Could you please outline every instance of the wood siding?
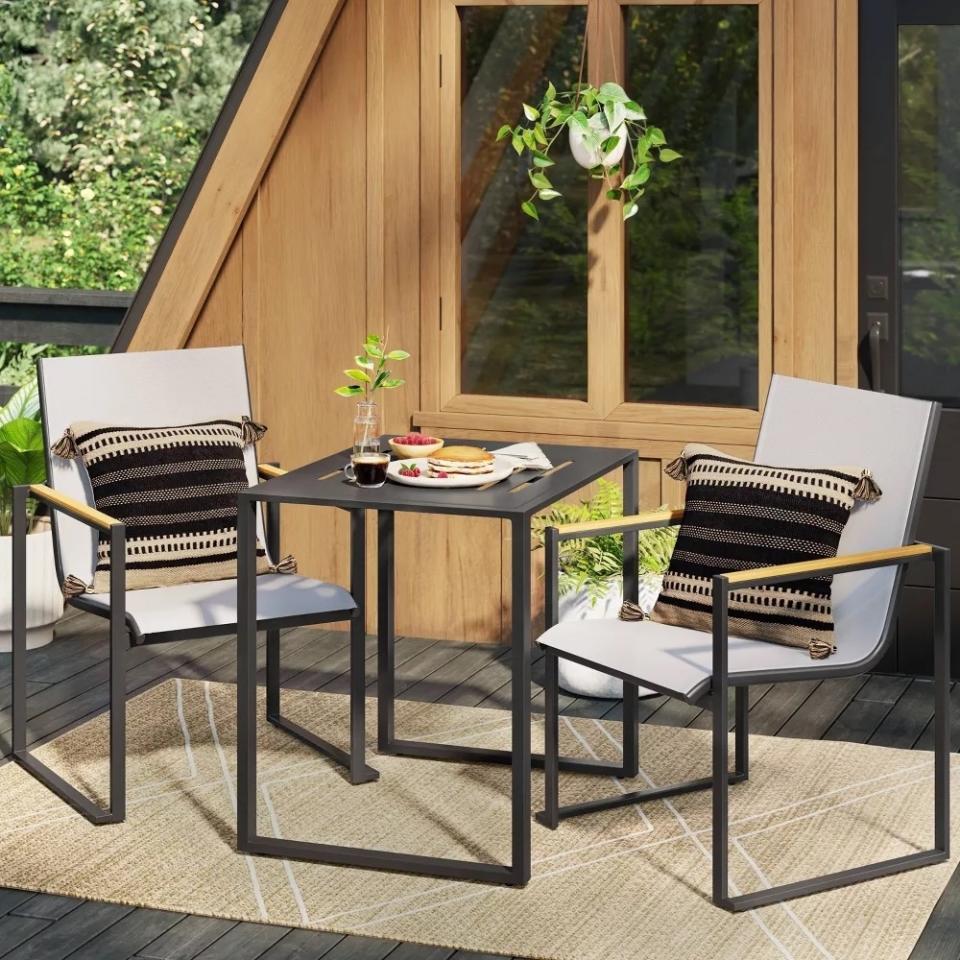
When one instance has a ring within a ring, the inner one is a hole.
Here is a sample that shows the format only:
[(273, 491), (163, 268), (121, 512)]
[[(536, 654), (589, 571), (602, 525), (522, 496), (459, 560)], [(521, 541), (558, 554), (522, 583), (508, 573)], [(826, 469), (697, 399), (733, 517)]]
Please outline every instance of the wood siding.
[[(292, 91), (301, 90), (283, 130), (257, 147), (270, 153), (248, 197), (239, 188), (219, 209), (223, 225), (207, 234), (211, 248), (196, 259), (179, 320), (165, 325), (149, 309), (133, 341), (133, 349), (244, 343), (257, 416), (270, 426), (261, 456), (291, 467), (348, 444), (352, 405), (331, 393), (366, 330), (388, 330), (392, 341), (414, 353), (404, 372), (408, 385), (385, 398), (385, 429), (399, 433), (414, 424), (430, 432), (473, 439), (558, 439), (638, 448), (642, 461), (641, 506), (680, 505), (683, 488), (660, 470), (690, 440), (710, 442), (743, 457), (752, 454), (757, 425), (707, 408), (666, 418), (621, 416), (604, 421), (560, 416), (528, 419), (504, 400), (499, 409), (481, 412), (444, 406), (441, 385), (440, 303), (442, 243), (439, 201), (444, 175), (437, 118), (441, 107), (438, 57), (445, 0), (345, 0), (328, 35), (313, 27), (318, 59), (281, 24), (260, 70), (281, 73), (279, 118)], [(857, 279), (856, 232), (857, 0), (763, 0), (770, 33), (768, 115), (772, 146), (760, 159), (771, 170), (773, 209), (764, 256), (770, 259), (772, 366), (776, 372), (850, 384), (856, 383)], [(401, 633), (481, 642), (500, 641), (508, 628), (509, 544), (498, 522), (403, 516), (398, 520), (398, 626)], [(346, 519), (333, 511), (285, 509), (285, 549), (297, 554), (304, 572), (347, 583)], [(283, 44), (308, 73), (297, 86)], [(291, 0), (283, 17), (303, 16), (301, 0)], [(184, 261), (175, 259), (167, 271), (190, 274)], [(204, 304), (189, 321), (190, 296)], [(255, 176), (256, 157), (248, 159), (245, 176)]]

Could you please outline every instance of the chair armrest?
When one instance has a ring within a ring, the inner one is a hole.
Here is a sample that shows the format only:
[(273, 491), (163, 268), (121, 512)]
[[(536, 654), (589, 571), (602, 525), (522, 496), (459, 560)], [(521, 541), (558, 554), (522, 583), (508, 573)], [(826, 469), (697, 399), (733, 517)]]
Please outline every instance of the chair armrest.
[(717, 575), (714, 579), (724, 581), (732, 588), (783, 582), (814, 576), (822, 576), (886, 566), (905, 564), (916, 559), (933, 556), (935, 547), (925, 543), (916, 543), (894, 548), (771, 566)]
[(258, 474), (264, 479), (271, 479), (285, 475), (288, 471), (272, 464), (262, 463), (257, 465)]
[(108, 531), (114, 526), (123, 526), (122, 522), (84, 503), (42, 484), (33, 484), (29, 486), (29, 494), (44, 503), (82, 522), (101, 530)]
[(604, 534), (614, 534), (675, 525), (683, 519), (684, 509), (662, 509), (629, 516), (574, 523), (546, 528), (557, 531), (557, 535), (560, 540), (577, 539)]

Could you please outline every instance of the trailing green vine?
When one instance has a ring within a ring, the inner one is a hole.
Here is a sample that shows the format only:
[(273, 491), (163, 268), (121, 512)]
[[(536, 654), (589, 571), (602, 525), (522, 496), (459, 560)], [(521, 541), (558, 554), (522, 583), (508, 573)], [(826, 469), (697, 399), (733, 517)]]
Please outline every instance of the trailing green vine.
[[(528, 155), (532, 163), (527, 172), (533, 192), (520, 205), (524, 213), (535, 220), (540, 219), (536, 200), (549, 201), (562, 195), (551, 181), (547, 172), (555, 163), (550, 154), (560, 135), (567, 129), (576, 161), (586, 167), (592, 179), (605, 181), (607, 198), (621, 203), (623, 220), (631, 219), (639, 210), (639, 204), (657, 163), (670, 163), (682, 158), (681, 154), (668, 146), (664, 130), (650, 123), (643, 108), (617, 83), (607, 82), (598, 87), (583, 82), (587, 37), (585, 29), (577, 82), (571, 88), (558, 91), (550, 81), (538, 105), (523, 104), (524, 120), (514, 126), (502, 125), (497, 134), (497, 143), (509, 139), (518, 156)], [(629, 163), (620, 159), (629, 150)]]

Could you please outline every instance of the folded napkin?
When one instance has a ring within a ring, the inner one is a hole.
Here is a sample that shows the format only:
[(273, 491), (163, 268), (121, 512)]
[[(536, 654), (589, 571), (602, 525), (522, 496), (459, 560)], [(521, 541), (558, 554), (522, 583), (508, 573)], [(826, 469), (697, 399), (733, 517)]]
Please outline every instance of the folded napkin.
[(498, 456), (513, 460), (515, 464), (515, 469), (528, 469), (547, 470), (552, 468), (552, 464), (537, 443), (529, 442), (522, 442), (493, 451)]

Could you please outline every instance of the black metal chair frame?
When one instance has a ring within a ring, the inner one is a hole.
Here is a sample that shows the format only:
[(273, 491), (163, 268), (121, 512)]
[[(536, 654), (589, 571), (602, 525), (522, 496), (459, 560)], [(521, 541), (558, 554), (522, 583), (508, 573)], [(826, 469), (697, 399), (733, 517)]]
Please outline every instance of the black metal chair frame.
[[(748, 686), (815, 677), (824, 679), (853, 675), (873, 666), (882, 655), (891, 637), (890, 629), (869, 662), (831, 668), (827, 660), (799, 670), (750, 674), (728, 672), (728, 622), (730, 575), (718, 575), (713, 578), (713, 652), (712, 677), (690, 694), (655, 686), (650, 680), (619, 673), (587, 659), (563, 653), (562, 657), (624, 680), (624, 740), (632, 745), (637, 743), (637, 730), (628, 728), (628, 703), (636, 702), (639, 683), (688, 703), (707, 704), (712, 713), (712, 772), (709, 777), (563, 806), (559, 797), (559, 712), (558, 653), (545, 647), (546, 678), (545, 683), (545, 809), (536, 815), (539, 822), (555, 830), (563, 819), (706, 789), (713, 790), (713, 860), (712, 897), (714, 904), (734, 913), (949, 860), (950, 784), (950, 611), (949, 606), (950, 550), (939, 546), (916, 544), (874, 554), (841, 555), (828, 567), (818, 567), (818, 575), (840, 574), (888, 566), (902, 567), (916, 559), (934, 563), (934, 678), (935, 700), (934, 729), (934, 847), (927, 850), (735, 896), (729, 894), (729, 786), (749, 779)], [(566, 532), (555, 527), (546, 529), (546, 605), (547, 629), (558, 622), (559, 543), (563, 540), (589, 537), (583, 531)], [(736, 588), (793, 581), (806, 575), (788, 566), (758, 571), (756, 576), (737, 575)], [(677, 514), (666, 519), (662, 514), (647, 522), (626, 517), (621, 525), (606, 524), (603, 533), (629, 532), (665, 526), (678, 521)], [(735, 768), (729, 772), (729, 688), (735, 689)]]
[[(229, 634), (236, 631), (235, 623), (141, 636), (126, 612), (125, 525), (43, 485), (15, 486), (13, 504), (12, 627), (12, 759), (95, 826), (123, 822), (126, 815), (126, 700), (125, 677), (126, 649), (135, 637), (138, 644), (151, 644)], [(27, 747), (26, 666), (26, 564), (27, 502), (31, 496), (54, 509), (110, 535), (110, 610), (84, 602), (82, 596), (70, 600), (71, 605), (109, 620), (110, 804), (102, 808), (33, 755)], [(280, 709), (280, 630), (287, 627), (349, 621), (351, 625), (351, 672), (364, 670), (363, 621), (356, 609), (313, 615), (256, 621), (258, 630), (266, 630), (267, 719), (347, 769), (353, 784), (377, 778), (377, 772), (365, 764), (362, 743), (357, 747), (352, 737), (349, 754), (282, 716)], [(279, 509), (273, 504), (268, 506), (266, 530), (267, 547), (272, 556), (279, 555), (280, 534)], [(359, 586), (351, 582), (351, 594)], [(261, 475), (269, 470), (260, 466)]]

